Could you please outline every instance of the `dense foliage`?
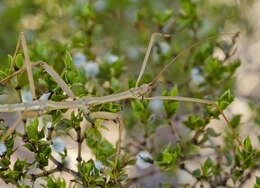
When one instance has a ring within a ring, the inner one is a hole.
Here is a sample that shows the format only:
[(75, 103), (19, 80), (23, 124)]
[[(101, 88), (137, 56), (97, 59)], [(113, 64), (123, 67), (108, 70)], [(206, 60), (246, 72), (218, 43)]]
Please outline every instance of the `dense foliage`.
[[(120, 1), (108, 0), (86, 1), (82, 0), (68, 1), (42, 1), (38, 0), (18, 1), (11, 0), (1, 2), (0, 15), (3, 27), (0, 31), (1, 60), (0, 80), (25, 66), (24, 53), (20, 50), (15, 60), (14, 70), (10, 68), (13, 53), (20, 31), (25, 31), (31, 61), (43, 60), (55, 69), (77, 97), (88, 96), (103, 96), (118, 93), (135, 87), (141, 64), (148, 42), (153, 32), (169, 33), (173, 37), (156, 39), (142, 83), (149, 83), (170, 60), (192, 44), (202, 39), (200, 43), (186, 51), (162, 75), (150, 96), (185, 96), (216, 101), (221, 110), (225, 110), (234, 100), (234, 74), (242, 62), (234, 57), (236, 41), (238, 36), (238, 32), (224, 33), (226, 19), (236, 24), (243, 20), (235, 4), (219, 5), (209, 4), (205, 1), (180, 0), (176, 1), (138, 1), (132, 0)], [(229, 128), (216, 129), (221, 115), (215, 106), (195, 103), (180, 103), (176, 101), (146, 100), (138, 100), (134, 99), (102, 104), (91, 108), (91, 112), (104, 111), (118, 113), (123, 116), (125, 132), (122, 149), (116, 169), (113, 170), (118, 145), (109, 142), (100, 131), (107, 128), (102, 119), (93, 119), (87, 116), (80, 110), (55, 110), (44, 112), (38, 117), (24, 121), (24, 130), (14, 132), (4, 143), (0, 143), (0, 176), (3, 181), (23, 188), (41, 184), (44, 187), (62, 187), (71, 186), (94, 187), (138, 187), (147, 185), (143, 180), (154, 182), (153, 187), (195, 187), (199, 185), (242, 187), (245, 183), (258, 168), (259, 150), (253, 145), (249, 135), (242, 140), (242, 147), (236, 142), (235, 136)], [(1, 96), (11, 97), (17, 96), (13, 99), (5, 98), (0, 103), (26, 102), (31, 101), (27, 73), (23, 72), (1, 86)], [(58, 101), (69, 99), (51, 76), (38, 65), (32, 69), (37, 93), (39, 97), (48, 92), (53, 92), (49, 100)], [(19, 136), (23, 142), (19, 147), (24, 147), (34, 155), (34, 161), (12, 157), (17, 149), (14, 145)], [(78, 154), (76, 159), (70, 159), (70, 153), (63, 140), (65, 137), (77, 143)], [(232, 126), (239, 136), (241, 114), (235, 114), (228, 116)], [(87, 145), (94, 157), (89, 160), (82, 159), (82, 145)], [(3, 118), (1, 122), (1, 138), (9, 128)], [(178, 176), (181, 170), (186, 172), (187, 181), (179, 181)], [(133, 166), (140, 172), (134, 177), (128, 177)], [(250, 103), (251, 110), (260, 115), (260, 109)], [(158, 181), (148, 178), (155, 174), (161, 174)], [(217, 17), (212, 15), (224, 8), (227, 10)], [(260, 181), (257, 176), (255, 187), (260, 187)], [(259, 125), (259, 115), (253, 120)], [(70, 174), (72, 178), (65, 180), (66, 174)], [(193, 168), (192, 163), (197, 163), (198, 168)], [(217, 49), (221, 55), (216, 54)]]

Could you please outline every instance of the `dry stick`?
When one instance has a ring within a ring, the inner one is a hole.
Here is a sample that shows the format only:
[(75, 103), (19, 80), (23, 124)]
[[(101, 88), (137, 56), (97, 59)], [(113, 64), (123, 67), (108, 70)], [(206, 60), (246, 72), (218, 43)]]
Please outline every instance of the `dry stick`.
[(24, 52), (25, 59), (27, 70), (28, 77), (30, 89), (32, 95), (32, 99), (34, 100), (36, 99), (36, 95), (35, 90), (34, 81), (32, 71), (32, 67), (31, 65), (29, 56), (27, 46), (25, 36), (23, 31), (21, 34), (21, 40)]
[(40, 177), (45, 177), (46, 176), (47, 177), (52, 174), (56, 172), (59, 172), (60, 171), (58, 167), (55, 168), (47, 171), (45, 171), (41, 173), (35, 174), (31, 174), (31, 179), (36, 179)]
[[(66, 167), (67, 166), (63, 166), (62, 170), (68, 173), (69, 173), (75, 177), (79, 177), (79, 174), (75, 171), (71, 169)], [(50, 160), (56, 165), (59, 166), (62, 164), (56, 160), (53, 156), (50, 156)]]
[(80, 166), (82, 159), (81, 153), (82, 151), (81, 152), (82, 148), (82, 144), (83, 140), (81, 136), (81, 129), (80, 124), (79, 126), (75, 128), (76, 134), (77, 132), (77, 136), (78, 150), (78, 154), (76, 159), (78, 162)]
[(160, 36), (166, 37), (170, 37), (172, 35), (160, 33), (153, 33), (149, 42), (148, 47), (146, 52), (145, 57), (143, 61), (141, 69), (136, 83), (136, 88), (137, 88), (142, 77), (146, 67), (150, 53), (154, 42), (155, 37)]
[(221, 114), (234, 135), (236, 140), (241, 147), (243, 147), (243, 146), (234, 129), (224, 113), (221, 109), (216, 102), (208, 100), (193, 98), (186, 97), (170, 96), (156, 96), (154, 97), (146, 97), (143, 99), (152, 100), (173, 100), (187, 102), (192, 102), (206, 104), (210, 105), (214, 105), (216, 108)]

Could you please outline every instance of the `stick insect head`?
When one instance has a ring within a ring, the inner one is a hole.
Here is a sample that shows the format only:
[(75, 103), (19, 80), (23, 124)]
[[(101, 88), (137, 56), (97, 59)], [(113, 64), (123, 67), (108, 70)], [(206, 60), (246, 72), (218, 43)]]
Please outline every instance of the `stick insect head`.
[(147, 94), (151, 93), (152, 89), (150, 85), (151, 84), (142, 84), (138, 89), (137, 87), (136, 94), (134, 95), (138, 96), (142, 96), (143, 94)]

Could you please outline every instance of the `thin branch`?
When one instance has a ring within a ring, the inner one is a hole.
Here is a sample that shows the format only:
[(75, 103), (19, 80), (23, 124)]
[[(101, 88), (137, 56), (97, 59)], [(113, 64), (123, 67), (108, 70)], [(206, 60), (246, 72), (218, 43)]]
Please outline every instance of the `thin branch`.
[(56, 160), (53, 156), (50, 156), (50, 160), (56, 165), (57, 165), (57, 166), (61, 172), (61, 170), (62, 170), (74, 176), (75, 177), (79, 177), (79, 174), (75, 171), (66, 167), (66, 166), (63, 165), (65, 164), (62, 164)]
[(81, 127), (79, 126), (75, 128), (75, 130), (77, 134), (77, 138), (78, 148), (78, 153), (76, 161), (77, 160), (80, 166), (82, 159), (81, 153), (82, 151), (82, 141), (83, 141), (81, 137)]

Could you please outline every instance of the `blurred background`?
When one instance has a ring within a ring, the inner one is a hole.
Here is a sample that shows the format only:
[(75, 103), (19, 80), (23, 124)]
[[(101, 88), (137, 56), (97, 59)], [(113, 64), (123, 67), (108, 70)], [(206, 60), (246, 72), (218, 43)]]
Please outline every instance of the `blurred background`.
[[(159, 86), (153, 93), (158, 95), (166, 88), (170, 88), (177, 84), (179, 89), (179, 94), (183, 96), (200, 97), (209, 96), (214, 99), (230, 87), (235, 100), (226, 111), (230, 118), (234, 114), (241, 114), (241, 138), (245, 138), (248, 134), (252, 138), (254, 146), (259, 146), (258, 141), (260, 118), (260, 64), (258, 55), (260, 51), (260, 23), (259, 16), (260, 2), (251, 0), (244, 1), (238, 0), (230, 0), (208, 1), (204, 0), (194, 1), (194, 7), (189, 7), (189, 1), (155, 0), (124, 0), (120, 1), (111, 0), (0, 0), (0, 20), (1, 24), (0, 31), (0, 70), (5, 70), (9, 68), (8, 54), (13, 55), (20, 31), (24, 31), (26, 35), (31, 61), (42, 60), (48, 62), (60, 73), (64, 67), (63, 62), (66, 49), (70, 52), (76, 66), (83, 67), (90, 62), (94, 62), (100, 66), (99, 75), (95, 79), (86, 78), (88, 91), (90, 94), (94, 89), (99, 94), (108, 94), (128, 89), (129, 80), (136, 80), (139, 72), (150, 37), (153, 32), (160, 32), (172, 34), (171, 39), (159, 38), (152, 49), (150, 61), (142, 82), (148, 82), (168, 63), (171, 58), (196, 41), (212, 36), (216, 36), (229, 42), (232, 47), (231, 60), (241, 59), (241, 64), (235, 73), (235, 77), (230, 78), (219, 86), (212, 84), (204, 85), (203, 66), (199, 63), (200, 53), (208, 50), (207, 44), (191, 50), (197, 55), (195, 64), (191, 59), (189, 53), (185, 55), (162, 76)], [(156, 169), (143, 171), (135, 167), (129, 169), (129, 176), (132, 180), (132, 185), (139, 183), (145, 187), (152, 187), (156, 184), (167, 181), (183, 183), (193, 181), (189, 174), (178, 173), (174, 176), (167, 176)], [(134, 125), (138, 122), (130, 116), (131, 110), (126, 109), (123, 113), (126, 125), (125, 136), (127, 146), (138, 130)], [(183, 136), (189, 131), (180, 127), (180, 123), (194, 110), (198, 110), (198, 105), (184, 105), (177, 112), (174, 121)], [(163, 123), (155, 117), (156, 120), (151, 123), (154, 130), (160, 139), (155, 145), (159, 148), (171, 141), (175, 143), (176, 138), (170, 137), (168, 129), (159, 129), (154, 125)], [(112, 62), (120, 60), (120, 73), (114, 75), (115, 79), (103, 72), (101, 66), (104, 61)], [(114, 144), (117, 139), (117, 129), (112, 122), (107, 122), (110, 132), (104, 130), (104, 136)], [(223, 121), (213, 121), (214, 127), (217, 132), (223, 132), (225, 124)], [(152, 107), (149, 103), (154, 116), (164, 116), (160, 111), (160, 104), (156, 103)], [(219, 58), (228, 58), (220, 47), (214, 49), (214, 55)], [(70, 161), (76, 158), (76, 152), (67, 137), (68, 147), (72, 154)], [(18, 150), (17, 156), (24, 155), (33, 158), (28, 152)], [(244, 183), (243, 187), (252, 187), (256, 179)], [(92, 157), (89, 150), (85, 147), (85, 160)], [(196, 168), (201, 160), (190, 163), (191, 168)], [(239, 31), (239, 35), (232, 46), (232, 38)], [(10, 115), (10, 126), (17, 115)], [(0, 180), (2, 187), (6, 187), (5, 183)], [(4, 77), (4, 71), (0, 71), (0, 76)], [(142, 141), (142, 136), (136, 136)], [(44, 91), (38, 91), (39, 95)], [(0, 116), (6, 118), (6, 114)], [(87, 74), (93, 74), (88, 72), (84, 69)], [(101, 88), (106, 88), (104, 92)]]

